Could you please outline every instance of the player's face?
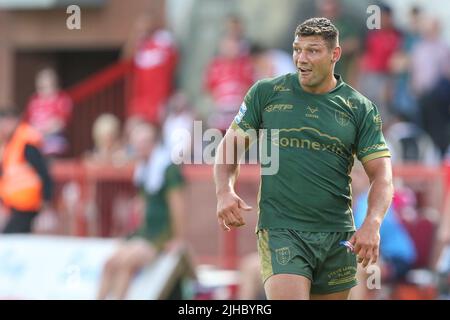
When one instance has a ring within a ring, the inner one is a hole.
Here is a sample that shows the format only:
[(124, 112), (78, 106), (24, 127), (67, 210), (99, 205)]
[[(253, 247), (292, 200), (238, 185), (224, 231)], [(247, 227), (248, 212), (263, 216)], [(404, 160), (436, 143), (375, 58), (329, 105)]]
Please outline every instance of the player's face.
[(318, 36), (302, 36), (304, 37), (297, 36), (293, 43), (293, 60), (300, 75), (300, 82), (303, 87), (313, 88), (318, 87), (327, 79), (332, 75), (334, 62), (333, 61), (333, 50), (329, 49), (325, 40)]
[(148, 130), (147, 128), (143, 129), (138, 127), (133, 130), (130, 137), (130, 142), (136, 157), (139, 161), (147, 160), (151, 153), (155, 144), (155, 133), (153, 129)]

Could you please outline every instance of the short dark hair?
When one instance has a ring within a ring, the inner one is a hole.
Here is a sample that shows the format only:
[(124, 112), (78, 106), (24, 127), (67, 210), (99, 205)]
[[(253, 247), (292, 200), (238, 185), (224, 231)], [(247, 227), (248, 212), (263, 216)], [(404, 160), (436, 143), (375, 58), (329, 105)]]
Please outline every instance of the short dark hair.
[(298, 26), (295, 31), (295, 37), (300, 36), (320, 36), (326, 41), (329, 48), (332, 49), (337, 45), (339, 33), (338, 29), (335, 27), (329, 19), (322, 17), (314, 17), (316, 18), (311, 18), (305, 21)]

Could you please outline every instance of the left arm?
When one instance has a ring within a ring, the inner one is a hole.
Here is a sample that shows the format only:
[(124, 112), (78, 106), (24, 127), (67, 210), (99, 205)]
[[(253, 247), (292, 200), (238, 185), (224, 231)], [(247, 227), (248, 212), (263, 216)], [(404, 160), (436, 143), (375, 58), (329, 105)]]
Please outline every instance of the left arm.
[(392, 172), (390, 157), (383, 157), (371, 160), (363, 164), (365, 170), (370, 182), (370, 187), (368, 199), (368, 207), (366, 217), (360, 229), (356, 231), (350, 241), (354, 245), (355, 251), (358, 257), (358, 262), (362, 263), (362, 267), (366, 267), (369, 263), (376, 263), (379, 255), (380, 231), (380, 227), (386, 212), (391, 204), (393, 195)]

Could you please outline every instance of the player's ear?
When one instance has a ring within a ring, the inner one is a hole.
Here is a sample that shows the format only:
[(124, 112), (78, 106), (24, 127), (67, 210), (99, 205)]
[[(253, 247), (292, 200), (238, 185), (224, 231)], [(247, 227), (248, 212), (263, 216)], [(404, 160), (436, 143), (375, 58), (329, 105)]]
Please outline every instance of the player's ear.
[(342, 50), (340, 46), (336, 46), (333, 50), (332, 53), (332, 57), (331, 62), (335, 63), (339, 60), (341, 56)]

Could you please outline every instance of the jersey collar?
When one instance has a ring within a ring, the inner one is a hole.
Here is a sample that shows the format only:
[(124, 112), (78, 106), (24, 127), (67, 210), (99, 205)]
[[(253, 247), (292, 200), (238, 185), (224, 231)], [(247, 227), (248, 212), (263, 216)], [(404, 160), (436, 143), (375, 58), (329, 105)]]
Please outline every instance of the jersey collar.
[(314, 96), (322, 96), (330, 94), (335, 92), (341, 88), (344, 84), (344, 82), (342, 79), (341, 75), (337, 74), (334, 74), (334, 76), (337, 81), (336, 85), (333, 89), (328, 92), (324, 93), (316, 94), (304, 91), (300, 84), (299, 79), (299, 73), (297, 72), (292, 75), (296, 78), (294, 79), (295, 87), (303, 93), (308, 94)]

